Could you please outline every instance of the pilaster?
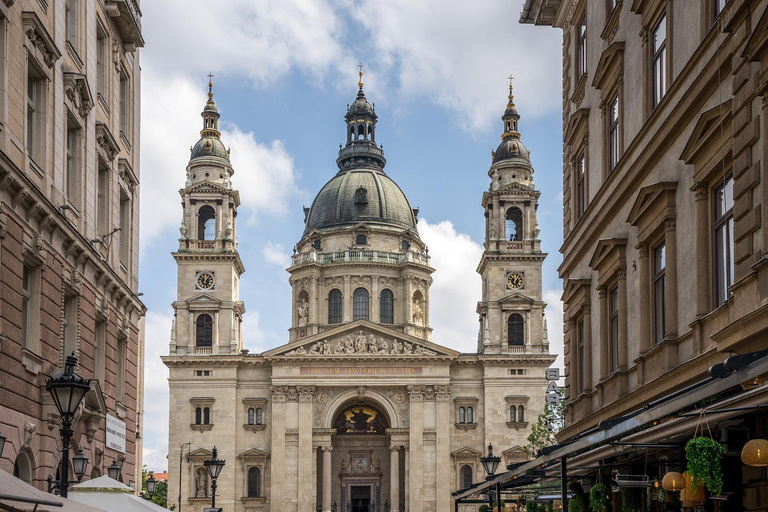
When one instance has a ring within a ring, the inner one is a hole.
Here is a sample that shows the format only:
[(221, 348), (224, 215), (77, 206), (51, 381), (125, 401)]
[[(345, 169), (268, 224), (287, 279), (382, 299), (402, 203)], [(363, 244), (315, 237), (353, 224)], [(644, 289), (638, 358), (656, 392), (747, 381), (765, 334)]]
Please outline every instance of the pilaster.
[(409, 394), (409, 411), (410, 425), (409, 438), (410, 460), (408, 468), (409, 476), (407, 480), (409, 496), (409, 512), (423, 512), (423, 503), (422, 499), (423, 491), (423, 474), (424, 470), (423, 465), (424, 461), (423, 452), (423, 430), (424, 426), (423, 407), (424, 393), (427, 386), (408, 386), (407, 390)]

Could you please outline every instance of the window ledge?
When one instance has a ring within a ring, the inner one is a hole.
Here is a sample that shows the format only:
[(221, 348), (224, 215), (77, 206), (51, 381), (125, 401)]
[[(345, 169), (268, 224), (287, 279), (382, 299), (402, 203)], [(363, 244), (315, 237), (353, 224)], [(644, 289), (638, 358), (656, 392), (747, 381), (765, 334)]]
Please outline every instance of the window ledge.
[(612, 10), (607, 19), (603, 30), (601, 34), (601, 38), (611, 44), (619, 28), (619, 20), (621, 9), (622, 11), (623, 0), (618, 0)]
[(571, 97), (571, 101), (575, 104), (577, 109), (580, 107), (581, 103), (584, 98), (585, 94), (585, 90), (587, 78), (587, 73), (582, 71), (581, 75), (577, 81), (575, 86), (574, 91)]
[(75, 47), (70, 41), (66, 41), (66, 49), (68, 54), (69, 54), (78, 70), (78, 71), (82, 71), (83, 65), (82, 59), (80, 58), (78, 50)]
[(121, 142), (128, 153), (130, 153), (132, 147), (125, 133), (121, 130), (120, 130), (119, 134)]
[(115, 405), (115, 409), (116, 413), (119, 418), (126, 418), (128, 410), (128, 407), (121, 402), (122, 401), (117, 401)]
[(244, 424), (243, 427), (246, 430), (253, 432), (261, 431), (266, 429), (266, 424), (256, 425), (258, 424)]
[(40, 373), (42, 365), (46, 360), (42, 357), (29, 349), (23, 347), (22, 352), (22, 365), (24, 366), (25, 370), (34, 375)]
[(195, 424), (193, 423), (189, 425), (191, 429), (202, 433), (205, 431), (211, 431), (214, 425), (212, 423), (206, 424)]
[(107, 101), (104, 97), (100, 91), (97, 95), (98, 97), (98, 101), (101, 106), (108, 117), (111, 115), (111, 111), (108, 105)]
[(528, 422), (506, 422), (507, 427), (510, 428), (514, 428), (517, 430), (523, 429), (527, 428), (528, 424)]
[(265, 497), (267, 496), (261, 496), (259, 497), (242, 497), (241, 500), (243, 503), (256, 502), (265, 502), (267, 498)]
[(477, 423), (455, 423), (455, 427), (458, 429), (466, 431), (477, 428)]

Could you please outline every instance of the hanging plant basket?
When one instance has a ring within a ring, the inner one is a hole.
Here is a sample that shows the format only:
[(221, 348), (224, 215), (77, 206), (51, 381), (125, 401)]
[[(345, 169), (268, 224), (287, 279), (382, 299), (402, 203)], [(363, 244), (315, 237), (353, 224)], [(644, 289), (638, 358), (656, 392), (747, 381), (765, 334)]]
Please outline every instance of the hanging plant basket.
[(601, 483), (597, 483), (590, 489), (590, 507), (592, 512), (607, 512), (608, 508), (608, 496), (610, 491), (607, 485)]
[(716, 441), (708, 437), (699, 436), (687, 442), (685, 449), (687, 461), (687, 473), (692, 477), (692, 490), (696, 491), (699, 486), (703, 486), (712, 494), (719, 495), (722, 491), (722, 470), (721, 463), (723, 450), (721, 445)]

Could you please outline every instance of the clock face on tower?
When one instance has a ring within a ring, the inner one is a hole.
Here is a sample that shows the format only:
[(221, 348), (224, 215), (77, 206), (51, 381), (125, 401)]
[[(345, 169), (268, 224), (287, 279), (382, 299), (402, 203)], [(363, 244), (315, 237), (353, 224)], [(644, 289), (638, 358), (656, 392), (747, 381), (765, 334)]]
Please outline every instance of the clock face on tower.
[(215, 282), (214, 278), (215, 274), (214, 271), (197, 271), (196, 274), (196, 282), (195, 280), (196, 289), (201, 290), (213, 290)]
[(507, 273), (506, 286), (508, 290), (517, 289), (524, 289), (524, 272), (520, 271), (508, 271)]

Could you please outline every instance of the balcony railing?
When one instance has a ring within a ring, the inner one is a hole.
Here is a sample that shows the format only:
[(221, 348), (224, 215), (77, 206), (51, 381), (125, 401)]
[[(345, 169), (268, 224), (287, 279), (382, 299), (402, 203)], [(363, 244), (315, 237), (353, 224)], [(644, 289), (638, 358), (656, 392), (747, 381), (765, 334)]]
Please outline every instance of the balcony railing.
[(411, 251), (401, 252), (393, 252), (362, 250), (343, 250), (345, 251), (325, 252), (320, 252), (312, 251), (308, 253), (300, 253), (292, 256), (292, 266), (309, 263), (328, 264), (355, 262), (365, 262), (391, 264), (396, 265), (406, 263), (413, 263), (425, 265), (429, 265), (430, 257), (426, 254)]
[(195, 354), (198, 355), (211, 355), (212, 353), (212, 347), (195, 347)]

